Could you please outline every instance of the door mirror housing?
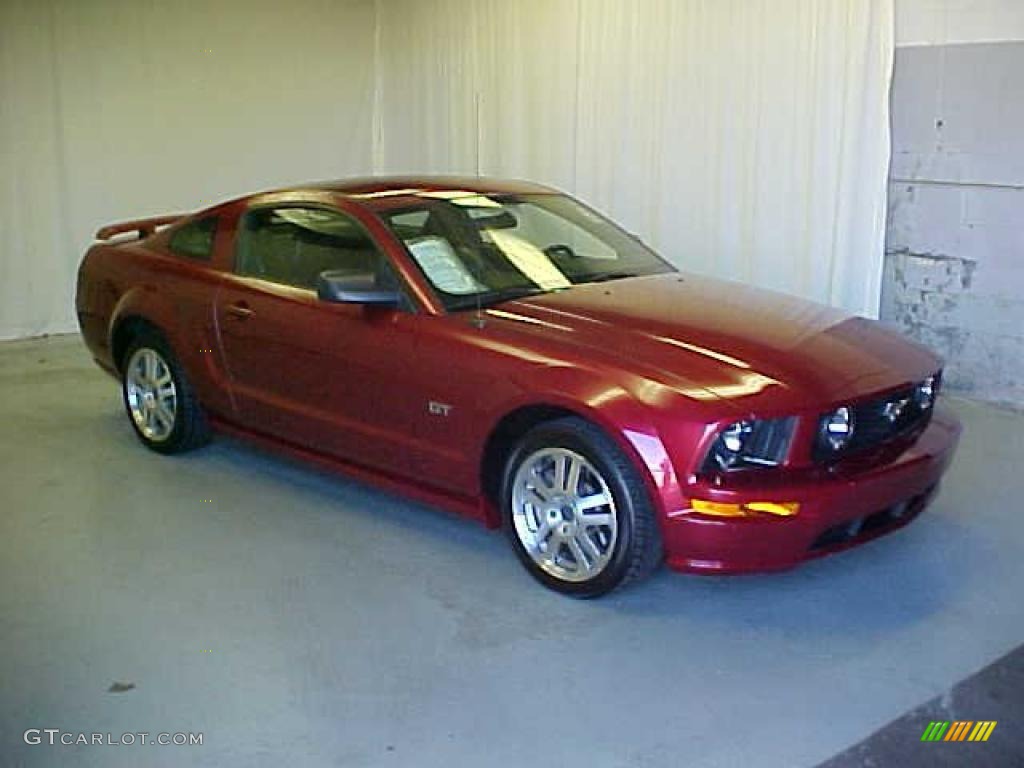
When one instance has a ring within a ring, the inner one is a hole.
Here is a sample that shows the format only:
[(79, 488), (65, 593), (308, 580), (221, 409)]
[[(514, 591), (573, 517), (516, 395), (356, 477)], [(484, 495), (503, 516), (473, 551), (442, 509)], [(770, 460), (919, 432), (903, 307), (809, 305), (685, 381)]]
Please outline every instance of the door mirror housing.
[(317, 287), (318, 298), (327, 302), (385, 306), (398, 306), (401, 302), (401, 296), (397, 290), (380, 286), (374, 273), (356, 273), (333, 271), (324, 271), (318, 276)]

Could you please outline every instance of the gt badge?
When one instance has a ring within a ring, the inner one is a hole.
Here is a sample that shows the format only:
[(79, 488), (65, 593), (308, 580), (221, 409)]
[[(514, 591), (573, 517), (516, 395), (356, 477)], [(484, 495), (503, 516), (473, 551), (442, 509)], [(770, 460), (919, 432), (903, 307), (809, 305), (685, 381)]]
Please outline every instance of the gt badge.
[(435, 401), (428, 401), (428, 411), (431, 415), (448, 417), (452, 409), (452, 405)]

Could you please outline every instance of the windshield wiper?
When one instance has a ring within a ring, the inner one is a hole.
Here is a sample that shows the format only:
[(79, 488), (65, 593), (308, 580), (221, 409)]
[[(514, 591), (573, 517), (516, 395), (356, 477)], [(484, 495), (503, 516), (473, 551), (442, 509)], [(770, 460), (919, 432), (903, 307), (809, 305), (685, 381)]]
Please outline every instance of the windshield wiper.
[(451, 312), (490, 306), (507, 301), (548, 293), (550, 291), (537, 287), (524, 287), (486, 291), (462, 297), (456, 302), (449, 303), (448, 308)]
[(593, 283), (597, 283), (629, 278), (637, 277), (640, 275), (635, 272), (621, 271), (616, 272), (609, 272), (598, 275), (583, 282)]

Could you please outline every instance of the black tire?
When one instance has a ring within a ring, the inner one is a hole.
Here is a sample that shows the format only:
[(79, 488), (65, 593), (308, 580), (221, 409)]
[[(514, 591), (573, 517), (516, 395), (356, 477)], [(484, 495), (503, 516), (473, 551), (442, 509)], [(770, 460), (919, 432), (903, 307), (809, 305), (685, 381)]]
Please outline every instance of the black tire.
[[(186, 452), (197, 448), (209, 442), (210, 430), (205, 413), (189, 381), (169, 344), (160, 332), (152, 328), (145, 328), (135, 335), (129, 344), (121, 362), (121, 383), (122, 397), (129, 421), (137, 437), (147, 448), (162, 454), (173, 454)], [(140, 350), (147, 349), (156, 352), (165, 364), (174, 383), (176, 406), (174, 410), (173, 426), (167, 436), (162, 439), (152, 439), (142, 431), (133, 416), (129, 395), (128, 372), (129, 364)]]
[[(662, 542), (655, 511), (646, 486), (636, 465), (603, 430), (582, 418), (567, 417), (539, 425), (526, 434), (511, 452), (505, 466), (501, 487), (501, 506), (504, 524), (515, 552), (528, 571), (543, 585), (561, 593), (579, 598), (594, 598), (647, 576), (657, 568), (663, 556)], [(594, 577), (578, 581), (563, 580), (543, 569), (533, 558), (516, 532), (513, 505), (513, 486), (518, 470), (527, 459), (546, 448), (565, 449), (583, 457), (600, 473), (614, 500), (618, 535), (604, 568)]]

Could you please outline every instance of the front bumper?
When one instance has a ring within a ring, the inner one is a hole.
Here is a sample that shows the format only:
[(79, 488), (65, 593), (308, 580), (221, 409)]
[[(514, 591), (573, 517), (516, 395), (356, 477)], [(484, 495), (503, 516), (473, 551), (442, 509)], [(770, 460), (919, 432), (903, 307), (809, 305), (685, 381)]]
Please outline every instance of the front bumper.
[(929, 425), (916, 442), (891, 461), (849, 476), (833, 477), (790, 485), (773, 483), (769, 488), (703, 488), (690, 494), (710, 501), (739, 504), (756, 501), (800, 502), (800, 512), (792, 517), (722, 518), (707, 516), (684, 509), (667, 515), (663, 528), (667, 564), (671, 569), (694, 572), (733, 573), (780, 570), (792, 567), (804, 561), (854, 546), (906, 525), (923, 510), (934, 496), (942, 476), (952, 459), (962, 429), (954, 414), (938, 405)]

